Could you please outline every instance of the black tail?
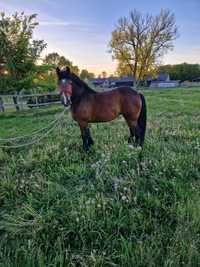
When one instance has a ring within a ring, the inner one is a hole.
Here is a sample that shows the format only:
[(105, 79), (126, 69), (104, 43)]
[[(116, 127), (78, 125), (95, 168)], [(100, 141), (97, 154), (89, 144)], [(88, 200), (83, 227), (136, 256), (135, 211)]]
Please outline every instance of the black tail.
[(138, 120), (138, 125), (140, 129), (140, 144), (143, 145), (145, 137), (146, 128), (147, 114), (146, 102), (145, 97), (141, 94), (140, 94), (142, 102), (142, 106), (140, 114)]

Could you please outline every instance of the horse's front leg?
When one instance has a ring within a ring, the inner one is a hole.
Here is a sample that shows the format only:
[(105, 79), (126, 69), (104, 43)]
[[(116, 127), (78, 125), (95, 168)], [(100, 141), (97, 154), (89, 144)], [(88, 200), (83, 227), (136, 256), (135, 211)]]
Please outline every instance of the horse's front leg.
[(90, 133), (90, 129), (88, 128), (86, 129), (87, 133), (88, 141), (88, 145), (90, 146), (94, 144), (94, 142), (92, 138)]
[(81, 132), (81, 134), (83, 142), (83, 147), (84, 151), (88, 151), (91, 145), (93, 145), (93, 143), (94, 143), (90, 134), (90, 131), (88, 127), (88, 123), (84, 122), (80, 122), (79, 124)]

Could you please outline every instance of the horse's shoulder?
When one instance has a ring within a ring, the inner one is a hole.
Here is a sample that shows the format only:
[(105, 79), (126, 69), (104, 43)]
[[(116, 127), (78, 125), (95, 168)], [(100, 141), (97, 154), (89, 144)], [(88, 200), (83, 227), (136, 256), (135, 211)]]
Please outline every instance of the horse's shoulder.
[(104, 96), (109, 95), (115, 92), (113, 91), (115, 90), (105, 90), (107, 91), (98, 92), (97, 91), (96, 96)]

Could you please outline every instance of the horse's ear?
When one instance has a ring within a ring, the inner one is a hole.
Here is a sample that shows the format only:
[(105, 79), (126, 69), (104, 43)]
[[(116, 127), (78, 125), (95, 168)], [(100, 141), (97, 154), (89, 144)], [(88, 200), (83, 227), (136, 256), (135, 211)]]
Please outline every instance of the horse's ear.
[(59, 77), (60, 70), (59, 66), (58, 68), (57, 66), (56, 71), (56, 72)]
[(72, 72), (70, 70), (70, 67), (68, 66), (66, 66), (66, 72), (68, 73)]

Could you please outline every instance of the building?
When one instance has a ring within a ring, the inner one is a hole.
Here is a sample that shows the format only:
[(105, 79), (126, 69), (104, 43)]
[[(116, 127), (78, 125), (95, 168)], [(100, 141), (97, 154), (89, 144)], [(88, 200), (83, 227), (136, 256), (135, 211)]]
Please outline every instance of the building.
[(200, 77), (198, 77), (194, 79), (193, 78), (192, 82), (199, 82), (200, 84)]
[(130, 76), (126, 76), (128, 77), (115, 77), (103, 78), (99, 78), (91, 79), (90, 82), (91, 83), (95, 86), (99, 86), (105, 88), (109, 88), (123, 86), (128, 86), (133, 87), (134, 85), (134, 78)]
[(160, 73), (159, 75), (158, 73), (157, 79), (151, 81), (150, 86), (150, 88), (169, 88), (178, 87), (179, 85), (179, 81), (174, 80), (170, 80), (170, 78), (169, 74), (165, 73)]

